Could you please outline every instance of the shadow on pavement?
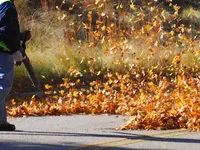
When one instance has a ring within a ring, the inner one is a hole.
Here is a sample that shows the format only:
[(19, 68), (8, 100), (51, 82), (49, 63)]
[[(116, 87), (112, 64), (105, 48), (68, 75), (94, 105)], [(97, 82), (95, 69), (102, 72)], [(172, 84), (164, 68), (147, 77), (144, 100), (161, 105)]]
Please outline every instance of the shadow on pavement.
[(52, 136), (54, 137), (59, 136), (57, 137), (67, 136), (76, 137), (74, 136), (81, 137), (93, 137), (112, 138), (116, 138), (121, 139), (119, 138), (124, 138), (132, 140), (137, 140), (139, 139), (149, 141), (167, 142), (187, 143), (200, 143), (200, 139), (179, 138), (173, 137), (174, 138), (166, 137), (168, 138), (152, 136), (139, 134), (136, 134), (124, 132), (118, 131), (120, 132), (108, 133), (104, 134), (96, 133), (77, 133), (59, 132), (51, 132), (33, 131), (16, 131), (14, 132), (3, 132), (0, 134), (13, 135), (30, 136)]
[[(140, 139), (148, 141), (152, 141), (165, 142), (170, 142), (185, 143), (200, 143), (200, 139), (196, 139), (182, 138), (178, 138), (174, 137), (172, 138), (168, 137), (164, 138), (166, 137), (160, 137), (145, 135), (134, 134), (126, 132), (115, 132), (115, 133), (124, 135), (130, 137), (130, 138), (129, 139), (135, 140)], [(159, 136), (158, 134), (157, 136)], [(131, 137), (129, 136), (133, 136)]]
[(67, 146), (53, 145), (44, 144), (34, 143), (25, 143), (13, 141), (9, 141), (0, 145), (0, 150), (66, 150), (70, 147)]
[[(80, 146), (75, 144), (76, 143), (67, 143), (64, 145), (57, 145), (34, 143), (26, 143), (13, 141), (9, 141), (6, 143), (0, 144), (0, 150), (93, 150), (95, 147), (95, 149), (102, 148), (97, 146), (89, 148), (80, 148)], [(112, 147), (113, 148), (109, 148), (109, 150), (140, 150), (148, 150), (146, 149), (140, 149), (128, 148)], [(161, 150), (168, 150), (166, 149), (158, 149)], [(159, 150), (157, 149), (150, 149), (153, 150)]]

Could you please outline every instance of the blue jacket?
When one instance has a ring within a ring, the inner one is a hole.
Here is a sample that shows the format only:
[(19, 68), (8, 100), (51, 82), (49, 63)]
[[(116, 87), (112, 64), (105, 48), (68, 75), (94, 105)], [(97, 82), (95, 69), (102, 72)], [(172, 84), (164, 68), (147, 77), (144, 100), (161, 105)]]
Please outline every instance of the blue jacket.
[(13, 53), (20, 49), (20, 34), (18, 18), (17, 12), (15, 6), (13, 2), (9, 1), (6, 1), (1, 4), (0, 5), (0, 41), (3, 41), (9, 50), (10, 51), (4, 51), (3, 48), (0, 47), (0, 52), (4, 52), (12, 54)]

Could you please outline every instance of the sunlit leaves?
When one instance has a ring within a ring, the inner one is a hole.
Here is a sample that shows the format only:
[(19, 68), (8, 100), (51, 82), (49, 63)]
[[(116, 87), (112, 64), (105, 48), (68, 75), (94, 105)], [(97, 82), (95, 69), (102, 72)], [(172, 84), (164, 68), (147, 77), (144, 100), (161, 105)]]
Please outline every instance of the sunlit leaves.
[(178, 66), (181, 62), (181, 55), (179, 54), (177, 54), (174, 58), (172, 62), (175, 66)]
[[(61, 64), (66, 59), (69, 63), (69, 67), (66, 71), (66, 76), (61, 84), (54, 86), (47, 84), (43, 85), (46, 95), (44, 99), (38, 101), (37, 96), (25, 100), (21, 103), (13, 99), (8, 108), (8, 115), (13, 116), (50, 115), (81, 114), (99, 114), (104, 113), (130, 115), (134, 117), (120, 129), (160, 129), (189, 128), (195, 130), (200, 130), (200, 96), (199, 92), (200, 88), (199, 62), (200, 58), (199, 43), (198, 41), (200, 30), (195, 31), (192, 25), (186, 25), (182, 22), (181, 17), (178, 13), (180, 8), (171, 4), (169, 5), (174, 11), (171, 13), (161, 7), (157, 7), (150, 2), (145, 5), (140, 6), (130, 3), (128, 9), (125, 4), (119, 3), (114, 7), (109, 5), (109, 1), (95, 0), (94, 7), (98, 16), (94, 27), (92, 26), (93, 20), (93, 9), (88, 9), (86, 12), (74, 17), (79, 19), (66, 23), (67, 27), (71, 29), (66, 31), (67, 39), (71, 42), (65, 43), (72, 46), (76, 62), (79, 66), (72, 65), (71, 56), (59, 59)], [(189, 61), (193, 63), (191, 67), (184, 64), (184, 56), (193, 56)], [(62, 14), (58, 20), (66, 21), (67, 14)], [(76, 36), (80, 33), (83, 34), (83, 41), (79, 40)], [(42, 75), (43, 80), (47, 77)], [(86, 20), (80, 20), (85, 17)]]
[(132, 2), (130, 5), (130, 8), (134, 10), (135, 8), (135, 6)]
[(48, 90), (52, 88), (53, 87), (47, 84), (45, 84), (45, 89)]
[[(179, 70), (179, 76), (172, 80), (169, 78), (164, 77), (160, 74), (156, 74), (152, 69), (147, 72), (137, 70), (137, 74), (133, 77), (129, 74), (121, 74), (117, 72), (113, 74), (111, 73), (104, 74), (104, 80), (96, 80), (90, 83), (90, 89), (77, 87), (82, 84), (78, 78), (76, 82), (71, 82), (68, 78), (64, 79), (62, 84), (59, 85), (58, 92), (53, 96), (49, 95), (41, 101), (34, 96), (29, 101), (25, 101), (22, 103), (17, 102), (13, 99), (7, 109), (10, 116), (51, 115), (76, 114), (84, 113), (85, 114), (98, 114), (103, 113), (120, 114), (133, 115), (134, 117), (124, 126), (119, 129), (164, 129), (185, 128), (189, 128), (195, 130), (199, 130), (200, 126), (199, 122), (200, 112), (199, 106), (200, 104), (200, 96), (198, 92), (200, 87), (200, 80), (191, 76), (185, 76), (184, 70)], [(51, 85), (46, 85), (46, 89), (52, 90)], [(95, 74), (100, 75), (101, 71)], [(157, 78), (156, 82), (153, 81)]]

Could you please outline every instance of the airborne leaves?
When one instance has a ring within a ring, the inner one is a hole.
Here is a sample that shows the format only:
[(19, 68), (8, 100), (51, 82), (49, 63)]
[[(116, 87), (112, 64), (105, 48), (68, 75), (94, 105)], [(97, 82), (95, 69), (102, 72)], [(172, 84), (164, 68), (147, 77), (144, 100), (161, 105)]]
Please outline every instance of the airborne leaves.
[[(157, 7), (152, 1), (140, 6), (130, 3), (129, 12), (122, 2), (116, 6), (115, 12), (108, 12), (113, 10), (113, 7), (109, 6), (108, 1), (98, 0), (94, 0), (94, 6), (98, 10), (99, 17), (96, 23), (96, 30), (94, 31), (91, 26), (92, 16), (92, 11), (88, 11), (88, 22), (70, 23), (70, 29), (77, 25), (79, 30), (87, 31), (87, 42), (79, 41), (75, 41), (76, 37), (76, 30), (70, 30), (67, 37), (71, 46), (78, 49), (85, 47), (84, 51), (79, 51), (75, 54), (86, 53), (90, 56), (81, 56), (77, 63), (87, 66), (83, 70), (72, 66), (66, 71), (70, 78), (64, 78), (63, 83), (57, 86), (47, 84), (43, 85), (47, 95), (44, 99), (40, 100), (35, 96), (22, 102), (18, 102), (13, 99), (7, 108), (9, 116), (67, 115), (68, 114), (103, 114), (101, 113), (129, 115), (133, 118), (125, 125), (118, 129), (164, 129), (187, 128), (197, 131), (200, 131), (200, 94), (199, 53), (199, 42), (195, 40), (199, 37), (199, 28), (195, 28), (191, 25), (187, 26), (179, 22), (181, 19), (178, 13), (180, 8), (171, 4), (168, 6), (175, 10), (171, 13), (161, 7)], [(96, 50), (99, 55), (94, 57), (92, 50)], [(60, 20), (64, 21), (66, 16), (64, 15)], [(88, 80), (89, 74), (92, 79)], [(115, 20), (117, 16), (119, 20)], [(42, 78), (47, 78), (43, 75)]]

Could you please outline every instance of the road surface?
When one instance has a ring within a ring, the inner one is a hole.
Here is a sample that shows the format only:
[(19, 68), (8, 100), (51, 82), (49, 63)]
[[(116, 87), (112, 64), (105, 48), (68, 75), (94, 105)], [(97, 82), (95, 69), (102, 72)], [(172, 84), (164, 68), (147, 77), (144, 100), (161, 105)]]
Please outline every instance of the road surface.
[(186, 130), (182, 129), (178, 130), (153, 131), (120, 131), (114, 129), (126, 123), (129, 118), (125, 116), (107, 115), (92, 116), (90, 115), (73, 115), (69, 116), (57, 116), (37, 117), (19, 118), (15, 118), (9, 119), (9, 123), (15, 123), (17, 130), (13, 132), (0, 132), (0, 150), (200, 150), (200, 133), (196, 133)]

